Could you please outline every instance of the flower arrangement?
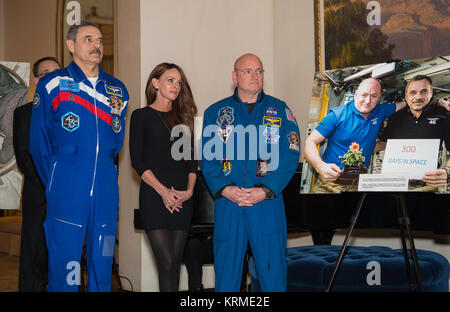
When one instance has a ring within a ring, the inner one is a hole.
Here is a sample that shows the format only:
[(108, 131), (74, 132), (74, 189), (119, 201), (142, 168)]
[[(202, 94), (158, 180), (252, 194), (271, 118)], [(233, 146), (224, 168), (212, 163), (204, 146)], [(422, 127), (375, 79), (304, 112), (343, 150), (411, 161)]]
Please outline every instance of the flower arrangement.
[(359, 150), (359, 144), (355, 142), (352, 142), (346, 154), (342, 156), (339, 156), (339, 159), (341, 159), (341, 164), (344, 164), (348, 166), (352, 166), (356, 167), (363, 166), (365, 159), (365, 158), (362, 154), (363, 149)]

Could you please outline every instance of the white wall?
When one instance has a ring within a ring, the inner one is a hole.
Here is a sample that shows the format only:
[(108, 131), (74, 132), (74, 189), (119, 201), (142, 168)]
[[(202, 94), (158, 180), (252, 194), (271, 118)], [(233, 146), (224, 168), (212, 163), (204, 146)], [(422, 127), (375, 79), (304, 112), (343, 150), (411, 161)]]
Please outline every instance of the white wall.
[(165, 61), (177, 63), (184, 69), (190, 83), (199, 111), (199, 116), (211, 104), (231, 94), (233, 90), (231, 76), (235, 59), (246, 52), (252, 52), (260, 56), (267, 71), (265, 87), (270, 94), (273, 90), (273, 11), (272, 0), (234, 0), (228, 1), (212, 0), (167, 0), (165, 1), (141, 1), (142, 51), (142, 92), (144, 92), (145, 85), (149, 74), (156, 65)]
[(274, 3), (274, 14), (275, 18), (274, 31), (274, 95), (283, 99), (288, 105), (293, 112), (297, 119), (299, 127), (301, 139), (301, 160), (302, 162), (304, 151), (304, 147), (310, 104), (314, 73), (314, 38), (313, 1), (281, 0), (276, 0)]
[[(129, 144), (129, 124), (131, 113), (134, 109), (139, 108), (141, 104), (141, 78), (140, 74), (141, 70), (141, 52), (140, 48), (141, 40), (140, 31), (141, 27), (139, 18), (140, 14), (140, 0), (115, 1), (116, 35), (119, 43), (117, 50), (116, 58), (117, 62), (115, 68), (117, 75), (126, 85), (130, 96), (127, 113), (126, 131), (122, 150), (119, 155), (119, 219), (118, 234), (119, 246), (118, 250), (119, 266), (119, 273), (130, 280), (133, 286), (133, 291), (141, 291), (141, 274), (142, 268), (141, 253), (141, 248), (142, 234), (135, 231), (133, 224), (133, 209), (138, 208), (139, 185), (139, 178), (131, 167), (130, 163)], [(125, 289), (132, 290), (127, 280), (122, 279), (121, 281)]]

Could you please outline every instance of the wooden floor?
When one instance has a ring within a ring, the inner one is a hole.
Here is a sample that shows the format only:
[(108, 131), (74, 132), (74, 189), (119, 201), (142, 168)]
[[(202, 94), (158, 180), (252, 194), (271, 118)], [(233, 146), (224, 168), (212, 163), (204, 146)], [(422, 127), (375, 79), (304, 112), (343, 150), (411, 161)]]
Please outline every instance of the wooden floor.
[(0, 292), (18, 292), (18, 281), (19, 261), (19, 257), (11, 256), (0, 252)]
[[(19, 263), (19, 257), (14, 256), (10, 256), (4, 253), (0, 253), (0, 292), (18, 292), (18, 285)], [(112, 285), (112, 291), (115, 292), (121, 291), (117, 276), (113, 274), (111, 283)], [(87, 275), (85, 272), (85, 281), (87, 281)]]

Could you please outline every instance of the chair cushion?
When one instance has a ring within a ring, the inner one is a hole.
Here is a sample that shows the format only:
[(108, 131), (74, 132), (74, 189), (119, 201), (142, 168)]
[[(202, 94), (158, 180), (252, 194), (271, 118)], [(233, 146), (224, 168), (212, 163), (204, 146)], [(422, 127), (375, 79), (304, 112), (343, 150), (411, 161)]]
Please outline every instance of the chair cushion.
[[(380, 246), (365, 247), (359, 246), (348, 246), (336, 275), (331, 291), (410, 291), (408, 278), (402, 249), (392, 249), (388, 247)], [(325, 291), (327, 285), (342, 246), (332, 245), (318, 245), (316, 246), (305, 246), (288, 248), (287, 255), (287, 268), (288, 274), (287, 291)], [(449, 276), (450, 268), (448, 260), (443, 256), (435, 252), (416, 249), (423, 283), (426, 291), (440, 291), (449, 292)], [(413, 262), (409, 250), (411, 271), (416, 282)], [(378, 274), (380, 284), (373, 282), (373, 277)], [(368, 265), (371, 261), (375, 261), (376, 266)], [(379, 269), (375, 268), (379, 263)]]

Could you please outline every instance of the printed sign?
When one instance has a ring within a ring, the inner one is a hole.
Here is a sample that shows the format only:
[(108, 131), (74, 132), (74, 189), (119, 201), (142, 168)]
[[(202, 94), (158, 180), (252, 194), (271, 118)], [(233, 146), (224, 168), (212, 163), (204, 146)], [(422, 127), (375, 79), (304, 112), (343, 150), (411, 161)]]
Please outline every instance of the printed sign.
[(436, 170), (437, 167), (440, 139), (389, 139), (387, 143), (386, 149), (383, 161), (382, 173), (394, 173), (400, 176), (404, 176), (413, 179), (421, 180), (423, 176), (426, 172)]
[(360, 174), (358, 182), (358, 192), (401, 192), (408, 191), (408, 185), (409, 179), (406, 177), (393, 176), (392, 174)]

